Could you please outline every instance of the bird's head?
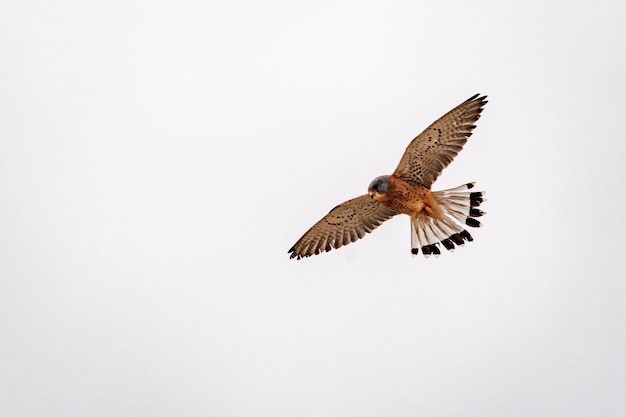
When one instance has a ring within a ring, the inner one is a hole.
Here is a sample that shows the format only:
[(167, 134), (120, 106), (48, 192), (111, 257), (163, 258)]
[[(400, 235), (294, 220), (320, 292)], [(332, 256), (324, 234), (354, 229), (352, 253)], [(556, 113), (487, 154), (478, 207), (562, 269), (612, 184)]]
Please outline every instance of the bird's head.
[(370, 197), (380, 200), (388, 191), (390, 186), (390, 180), (388, 174), (383, 176), (379, 176), (374, 179), (370, 184), (368, 188), (368, 193)]

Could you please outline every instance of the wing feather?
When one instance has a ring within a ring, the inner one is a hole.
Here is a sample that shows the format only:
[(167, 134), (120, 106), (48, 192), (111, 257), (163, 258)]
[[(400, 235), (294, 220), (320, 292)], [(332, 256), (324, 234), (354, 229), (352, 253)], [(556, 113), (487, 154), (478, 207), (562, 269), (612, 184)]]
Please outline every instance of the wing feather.
[(287, 253), (291, 253), (290, 258), (303, 258), (341, 247), (362, 238), (385, 221), (398, 213), (386, 207), (366, 194), (347, 201), (337, 206), (333, 209), (305, 233)]
[(474, 123), (478, 120), (486, 102), (486, 96), (480, 97), (476, 94), (450, 111), (433, 123), (413, 140), (408, 146), (395, 171), (394, 175), (407, 181), (418, 182), (429, 188), (442, 171), (454, 158), (463, 147), (475, 127)]

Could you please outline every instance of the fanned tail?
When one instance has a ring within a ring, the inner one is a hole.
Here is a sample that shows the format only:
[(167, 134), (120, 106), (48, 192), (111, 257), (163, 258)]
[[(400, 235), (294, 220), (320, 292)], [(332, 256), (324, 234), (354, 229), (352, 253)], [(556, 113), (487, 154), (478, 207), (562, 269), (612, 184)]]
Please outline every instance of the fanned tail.
[(482, 202), (487, 201), (484, 198), (485, 192), (475, 192), (467, 191), (474, 187), (475, 183), (468, 183), (458, 187), (432, 193), (443, 213), (443, 219), (437, 219), (421, 214), (411, 220), (411, 252), (413, 256), (418, 255), (420, 248), (425, 257), (429, 257), (431, 254), (437, 256), (441, 254), (439, 244), (449, 251), (454, 251), (455, 245), (464, 246), (465, 242), (474, 241), (469, 232), (463, 226), (480, 227), (481, 223), (476, 218), (486, 214), (478, 208)]

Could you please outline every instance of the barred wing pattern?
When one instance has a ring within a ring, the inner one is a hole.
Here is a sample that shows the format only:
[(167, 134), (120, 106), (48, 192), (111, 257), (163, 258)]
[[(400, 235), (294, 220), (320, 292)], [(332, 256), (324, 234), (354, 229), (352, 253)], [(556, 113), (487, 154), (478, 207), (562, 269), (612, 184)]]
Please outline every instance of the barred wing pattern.
[(478, 120), (486, 102), (486, 96), (478, 97), (478, 94), (473, 96), (447, 113), (432, 124), (414, 139), (408, 146), (398, 166), (393, 175), (404, 180), (420, 183), (429, 188), (442, 171), (454, 158), (463, 147), (475, 127), (474, 123)]
[(384, 206), (379, 202), (366, 194), (344, 202), (333, 209), (305, 233), (287, 253), (291, 253), (290, 258), (303, 258), (341, 247), (364, 237), (368, 233), (372, 231), (385, 221), (398, 213)]

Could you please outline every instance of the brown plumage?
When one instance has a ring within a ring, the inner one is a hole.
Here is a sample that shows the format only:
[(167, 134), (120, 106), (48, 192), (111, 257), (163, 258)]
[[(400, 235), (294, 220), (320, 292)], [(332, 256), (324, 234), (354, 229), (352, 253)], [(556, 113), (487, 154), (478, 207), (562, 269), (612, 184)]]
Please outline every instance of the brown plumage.
[(478, 228), (480, 224), (475, 218), (485, 214), (477, 208), (484, 200), (482, 192), (468, 192), (475, 184), (470, 183), (448, 190), (432, 192), (430, 188), (441, 172), (455, 157), (469, 138), (486, 103), (486, 96), (475, 95), (441, 117), (410, 142), (394, 174), (378, 177), (372, 181), (366, 194), (338, 205), (306, 232), (288, 252), (291, 258), (307, 257), (354, 242), (373, 230), (386, 220), (397, 214), (408, 214), (411, 219), (411, 254), (416, 255), (421, 247), (425, 256), (440, 254), (439, 243), (452, 252), (454, 245), (463, 245), (465, 241), (473, 240), (470, 234), (463, 228), (463, 224)]

